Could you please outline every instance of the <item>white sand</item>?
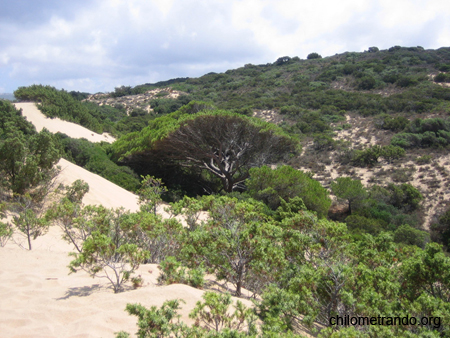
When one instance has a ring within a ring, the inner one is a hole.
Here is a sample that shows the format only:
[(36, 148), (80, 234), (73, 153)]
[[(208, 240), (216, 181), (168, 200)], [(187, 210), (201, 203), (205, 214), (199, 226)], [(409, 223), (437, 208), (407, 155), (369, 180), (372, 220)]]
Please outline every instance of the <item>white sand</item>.
[[(142, 265), (136, 273), (144, 279), (144, 286), (136, 290), (129, 288), (126, 292), (114, 294), (107, 280), (103, 278), (92, 278), (86, 273), (82, 271), (70, 275), (67, 266), (72, 258), (68, 256), (73, 247), (61, 239), (61, 230), (54, 225), (46, 235), (40, 237), (32, 242), (33, 250), (29, 251), (22, 249), (11, 240), (0, 251), (0, 338), (37, 337), (114, 337), (114, 333), (123, 330), (133, 334), (137, 331), (137, 318), (127, 314), (124, 310), (127, 303), (140, 303), (148, 307), (153, 305), (160, 306), (164, 301), (179, 298), (186, 302), (179, 312), (186, 323), (193, 324), (187, 315), (205, 292), (185, 285), (156, 286), (156, 280), (159, 272), (157, 265), (151, 264)], [(103, 178), (65, 160), (61, 159), (58, 164), (62, 170), (56, 182), (68, 185), (80, 178), (89, 184), (90, 189), (82, 201), (86, 204), (100, 204), (109, 208), (123, 207), (136, 212), (139, 208), (137, 196)], [(45, 127), (52, 132), (65, 132), (69, 137), (79, 138), (83, 137), (94, 142), (104, 141), (112, 142), (112, 138), (94, 133), (78, 125), (57, 119), (48, 119), (41, 114), (33, 103), (20, 103), (15, 106), (23, 109), (24, 116), (40, 130)], [(158, 207), (158, 212), (168, 218), (163, 206)], [(17, 243), (25, 244), (25, 239), (15, 235)]]
[[(164, 301), (172, 299), (183, 299), (186, 303), (179, 312), (183, 321), (192, 325), (188, 315), (197, 301), (202, 300), (203, 291), (184, 285), (176, 284), (168, 286), (157, 286), (156, 281), (159, 271), (156, 264), (141, 265), (137, 273), (144, 279), (144, 286), (134, 291), (128, 284), (128, 290), (122, 293), (114, 294), (107, 280), (103, 278), (92, 278), (86, 273), (82, 271), (70, 275), (67, 266), (72, 258), (67, 255), (73, 248), (61, 239), (61, 230), (53, 225), (48, 233), (32, 242), (33, 250), (29, 251), (22, 249), (10, 240), (5, 247), (0, 248), (0, 338), (16, 337), (114, 337), (114, 333), (123, 330), (133, 334), (137, 331), (137, 318), (127, 314), (124, 310), (127, 303), (140, 303), (145, 306), (161, 306)], [(84, 204), (101, 204), (107, 207), (123, 207), (133, 211), (138, 210), (137, 196), (96, 175), (89, 172), (61, 158), (59, 164), (63, 169), (57, 179), (59, 183), (70, 184), (77, 179), (82, 179), (89, 184), (90, 190), (83, 200)], [(251, 306), (251, 302), (243, 300), (247, 306)]]
[(84, 138), (92, 142), (99, 142), (103, 141), (111, 143), (116, 140), (106, 132), (101, 135), (77, 124), (56, 118), (52, 119), (48, 118), (38, 110), (35, 103), (29, 102), (24, 103), (15, 103), (15, 107), (18, 109), (22, 109), (23, 116), (36, 127), (37, 131), (41, 131), (44, 127), (53, 133), (61, 132), (73, 138)]
[(116, 185), (105, 179), (82, 168), (62, 158), (61, 158), (57, 165), (61, 167), (61, 172), (56, 181), (65, 185), (71, 185), (76, 179), (81, 179), (89, 184), (89, 192), (84, 196), (83, 203), (86, 205), (102, 205), (108, 208), (116, 208), (123, 207), (128, 210), (134, 212), (139, 210), (138, 197), (134, 194)]
[[(67, 266), (72, 258), (67, 255), (72, 251), (72, 246), (61, 239), (61, 230), (54, 225), (46, 235), (40, 237), (32, 242), (33, 250), (29, 251), (22, 249), (12, 241), (8, 242), (4, 248), (0, 247), (0, 337), (5, 338), (33, 337), (64, 338), (114, 337), (116, 332), (123, 330), (133, 334), (137, 331), (137, 318), (127, 314), (124, 310), (127, 303), (140, 303), (146, 307), (161, 306), (164, 301), (172, 299), (183, 299), (185, 303), (179, 311), (182, 321), (188, 324), (194, 324), (188, 315), (198, 301), (202, 300), (203, 291), (184, 285), (157, 286), (156, 282), (159, 271), (156, 264), (142, 265), (137, 272), (144, 280), (143, 287), (133, 290), (128, 284), (126, 292), (114, 294), (107, 280), (103, 278), (92, 278), (86, 273), (82, 271), (70, 275)], [(89, 184), (90, 189), (82, 201), (86, 204), (100, 204), (109, 208), (123, 207), (132, 211), (138, 210), (137, 196), (94, 174), (61, 158), (58, 164), (63, 169), (57, 178), (57, 182), (69, 185), (77, 179), (82, 179)], [(57, 119), (46, 119), (37, 109), (33, 103), (21, 103), (15, 105), (23, 110), (24, 114), (40, 131), (44, 126), (52, 132), (63, 132), (72, 137), (84, 137), (93, 142), (102, 141), (104, 136), (93, 133), (82, 127)], [(158, 208), (158, 212), (168, 218), (163, 205)], [(252, 306), (250, 301), (241, 299), (245, 305)], [(16, 237), (19, 242), (25, 243), (25, 239)]]

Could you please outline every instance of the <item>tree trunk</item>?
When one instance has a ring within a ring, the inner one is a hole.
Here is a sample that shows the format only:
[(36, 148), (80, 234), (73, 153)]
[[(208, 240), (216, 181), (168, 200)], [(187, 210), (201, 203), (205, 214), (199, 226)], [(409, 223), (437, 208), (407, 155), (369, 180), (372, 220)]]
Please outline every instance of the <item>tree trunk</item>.
[(30, 227), (31, 226), (27, 225), (27, 236), (29, 249), (30, 251), (32, 250), (31, 237), (30, 231)]
[(235, 295), (238, 297), (242, 296), (241, 295), (242, 284), (243, 276), (243, 266), (240, 266), (238, 269), (238, 273), (236, 287), (236, 291)]

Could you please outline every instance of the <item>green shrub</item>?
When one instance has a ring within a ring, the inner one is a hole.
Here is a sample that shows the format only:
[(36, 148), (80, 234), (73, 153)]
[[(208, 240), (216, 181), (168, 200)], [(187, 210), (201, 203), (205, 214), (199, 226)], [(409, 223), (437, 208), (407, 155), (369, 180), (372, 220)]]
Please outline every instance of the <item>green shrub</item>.
[(319, 182), (311, 178), (308, 174), (288, 166), (283, 166), (273, 170), (266, 166), (259, 168), (252, 168), (250, 171), (250, 177), (246, 182), (248, 193), (251, 197), (262, 201), (274, 211), (281, 205), (281, 199), (288, 201), (288, 200), (298, 196), (303, 200), (308, 210), (316, 211), (319, 217), (323, 217), (327, 215), (331, 202), (326, 189), (322, 187)]
[(410, 184), (404, 183), (400, 185), (396, 185), (391, 183), (392, 184), (388, 184), (387, 189), (389, 191), (390, 195), (389, 199), (391, 204), (399, 209), (403, 209), (407, 211), (412, 211), (418, 208), (420, 203), (423, 199), (423, 197), (419, 190)]
[(358, 88), (361, 89), (365, 90), (369, 90), (374, 88), (376, 84), (376, 81), (373, 77), (369, 76), (364, 76), (366, 77), (362, 77), (358, 82)]
[(322, 58), (322, 56), (315, 52), (308, 54), (307, 59), (309, 60), (314, 59), (318, 59)]
[(438, 83), (449, 82), (450, 82), (450, 74), (440, 73), (434, 77), (434, 81)]
[(204, 280), (205, 270), (200, 267), (193, 269), (188, 269), (185, 267), (183, 267), (181, 262), (177, 261), (175, 257), (169, 256), (164, 261), (160, 262), (159, 267), (161, 269), (161, 273), (158, 277), (158, 282), (162, 284), (172, 284), (177, 283), (186, 284), (196, 288), (202, 288), (205, 282)]
[[(73, 139), (63, 134), (58, 133), (57, 136), (65, 154), (64, 157), (87, 170), (99, 175), (112, 182), (130, 191), (136, 191), (140, 187), (140, 183), (138, 177), (129, 167), (123, 166), (119, 166), (109, 158), (104, 147), (97, 143), (92, 143), (84, 139)], [(108, 149), (109, 145), (104, 145)]]
[(382, 115), (378, 122), (376, 124), (377, 127), (381, 129), (395, 131), (400, 131), (402, 130), (409, 124), (409, 120), (402, 116), (395, 117), (391, 117), (388, 115)]
[(346, 223), (350, 231), (359, 230), (364, 233), (368, 233), (374, 235), (378, 235), (382, 230), (383, 232), (385, 223), (377, 219), (364, 217), (365, 216), (354, 215), (350, 215), (345, 219), (345, 223)]
[(403, 243), (409, 245), (415, 245), (423, 249), (430, 240), (430, 236), (427, 232), (416, 229), (408, 225), (404, 224), (399, 227), (394, 233), (394, 241), (398, 243)]
[(353, 210), (360, 206), (360, 202), (367, 196), (367, 191), (362, 184), (360, 180), (355, 180), (348, 177), (338, 177), (335, 181), (331, 183), (331, 189), (334, 194), (339, 198), (343, 199), (347, 201), (349, 206), (349, 213), (351, 214)]
[(423, 156), (416, 158), (416, 163), (420, 165), (429, 164), (431, 161), (433, 157), (430, 155), (423, 155)]

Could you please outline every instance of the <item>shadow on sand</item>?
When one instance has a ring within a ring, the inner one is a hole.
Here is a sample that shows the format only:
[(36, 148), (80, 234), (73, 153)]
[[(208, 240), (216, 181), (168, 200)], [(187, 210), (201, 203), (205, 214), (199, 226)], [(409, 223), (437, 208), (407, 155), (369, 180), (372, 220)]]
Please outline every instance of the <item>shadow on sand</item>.
[(69, 288), (64, 296), (59, 298), (56, 298), (56, 300), (64, 300), (73, 297), (85, 297), (90, 295), (101, 290), (105, 289), (105, 286), (101, 286), (100, 284), (94, 284), (90, 286), (86, 286)]

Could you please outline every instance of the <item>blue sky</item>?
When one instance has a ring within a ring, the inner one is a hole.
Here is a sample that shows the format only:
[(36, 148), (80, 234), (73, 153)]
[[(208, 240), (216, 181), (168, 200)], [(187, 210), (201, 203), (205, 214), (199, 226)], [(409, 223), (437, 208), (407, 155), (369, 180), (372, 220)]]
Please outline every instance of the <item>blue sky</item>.
[(374, 45), (383, 50), (395, 45), (408, 46), (421, 46), (428, 49), (450, 46), (450, 2), (442, 0), (318, 0), (314, 1), (294, 0), (76, 0), (69, 1), (52, 0), (0, 0), (0, 92), (13, 92), (17, 87), (35, 84), (48, 84), (60, 89), (85, 91), (93, 93), (111, 91), (119, 85), (134, 85), (180, 77), (197, 77), (209, 72), (221, 72), (248, 64), (265, 64), (285, 55), (305, 58), (311, 51), (327, 56), (348, 51), (363, 51)]

